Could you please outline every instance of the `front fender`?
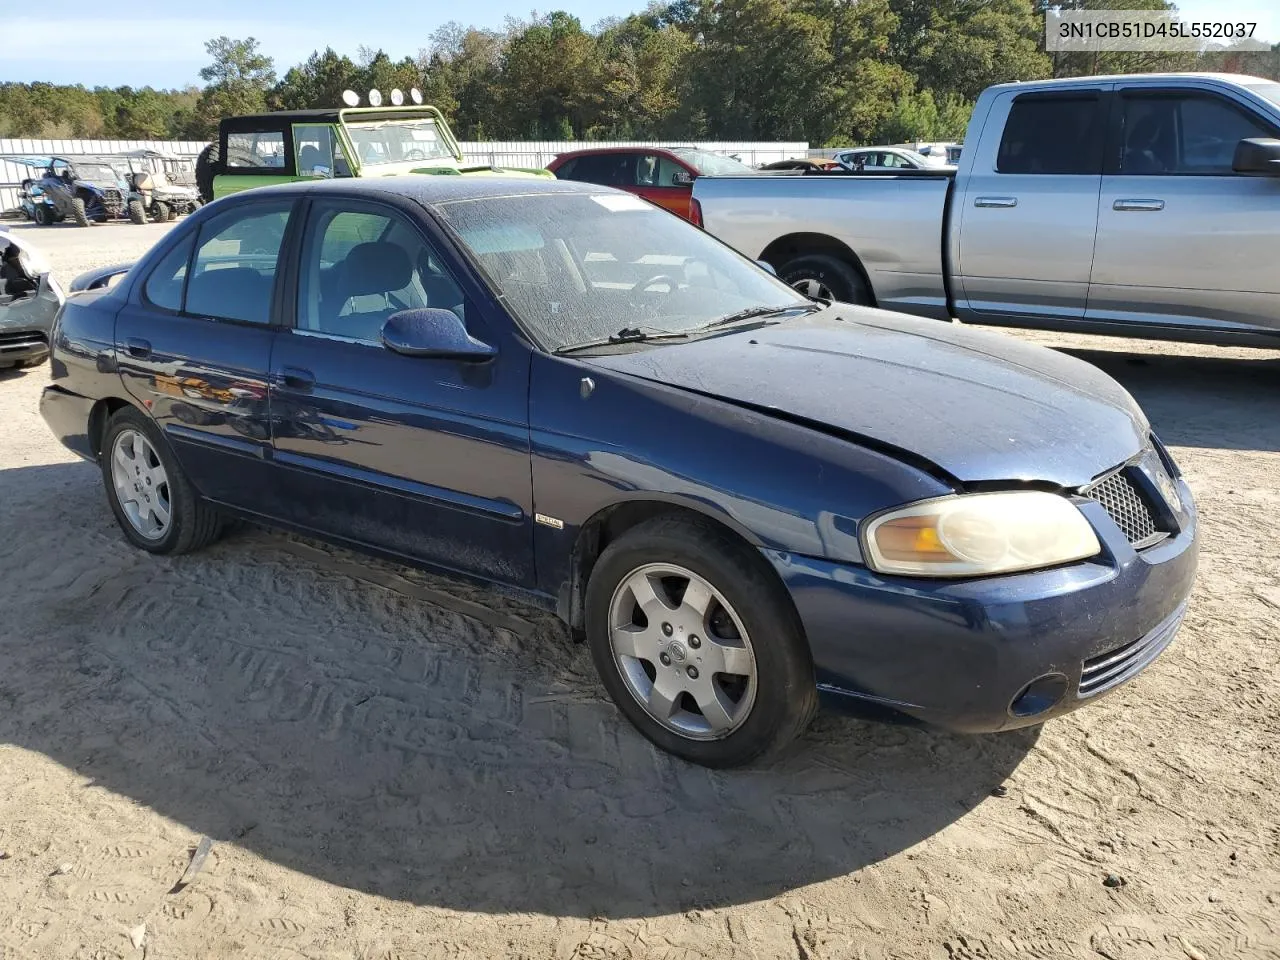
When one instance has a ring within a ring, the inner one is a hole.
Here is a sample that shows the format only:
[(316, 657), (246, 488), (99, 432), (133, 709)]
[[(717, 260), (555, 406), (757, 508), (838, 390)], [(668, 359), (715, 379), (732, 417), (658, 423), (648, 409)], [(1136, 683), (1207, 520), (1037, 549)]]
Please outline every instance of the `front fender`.
[(105, 289), (109, 284), (112, 278), (127, 273), (134, 265), (133, 261), (94, 269), (81, 274), (74, 278), (71, 282), (68, 292), (73, 293), (92, 290)]
[(861, 564), (858, 525), (862, 517), (898, 504), (952, 492), (943, 482), (886, 454), (861, 447), (849, 440), (673, 387), (610, 371), (580, 361), (537, 354), (532, 361), (530, 408), (533, 493), (539, 523), (535, 543), (540, 587), (554, 593), (569, 575), (570, 561), (580, 530), (600, 511), (632, 501), (660, 501), (684, 506), (720, 521), (760, 549)]

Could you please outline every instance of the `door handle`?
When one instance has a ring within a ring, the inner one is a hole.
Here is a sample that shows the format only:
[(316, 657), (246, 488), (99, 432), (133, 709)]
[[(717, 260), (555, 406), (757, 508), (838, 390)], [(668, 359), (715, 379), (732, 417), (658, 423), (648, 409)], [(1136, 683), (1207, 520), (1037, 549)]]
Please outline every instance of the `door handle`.
[(152, 352), (152, 348), (151, 343), (143, 339), (135, 338), (129, 338), (126, 342), (126, 347), (128, 354), (132, 357), (140, 359), (146, 359), (150, 357)]
[(281, 379), (284, 385), (290, 388), (304, 392), (311, 390), (315, 383), (315, 375), (310, 371), (305, 369), (293, 367), (284, 367), (281, 372)]
[(1153, 212), (1163, 210), (1165, 203), (1162, 199), (1116, 199), (1113, 204), (1114, 211)]
[(1004, 196), (983, 196), (975, 198), (974, 205), (981, 208), (1013, 208), (1017, 206), (1017, 198)]

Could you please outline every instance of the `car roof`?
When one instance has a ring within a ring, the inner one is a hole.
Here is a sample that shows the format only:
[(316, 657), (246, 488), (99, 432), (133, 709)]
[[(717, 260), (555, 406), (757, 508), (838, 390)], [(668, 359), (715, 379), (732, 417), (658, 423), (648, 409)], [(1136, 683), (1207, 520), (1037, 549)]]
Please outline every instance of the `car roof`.
[(616, 146), (589, 148), (585, 148), (563, 152), (557, 155), (555, 159), (559, 161), (586, 155), (601, 155), (625, 153), (653, 153), (677, 156), (681, 150), (687, 151), (697, 149), (692, 147), (659, 147), (643, 145), (635, 145), (633, 146)]
[(462, 175), (407, 174), (399, 176), (370, 178), (344, 178), (309, 180), (261, 187), (231, 195), (228, 200), (244, 197), (249, 199), (275, 195), (288, 196), (300, 193), (332, 194), (375, 199), (382, 197), (409, 198), (427, 207), (456, 201), (549, 194), (586, 195), (623, 192), (608, 187), (582, 182), (559, 180), (546, 177), (473, 177)]

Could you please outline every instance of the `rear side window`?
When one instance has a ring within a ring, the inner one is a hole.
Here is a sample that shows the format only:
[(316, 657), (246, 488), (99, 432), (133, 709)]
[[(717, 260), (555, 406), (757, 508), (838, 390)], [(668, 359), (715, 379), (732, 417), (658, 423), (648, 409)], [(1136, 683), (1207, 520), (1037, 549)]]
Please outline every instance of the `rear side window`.
[(558, 178), (609, 186), (619, 187), (635, 185), (636, 154), (618, 153), (584, 155), (576, 158), (570, 172), (565, 172), (565, 167), (556, 173)]
[(1103, 143), (1103, 101), (1097, 95), (1048, 97), (1027, 95), (1015, 99), (1007, 119), (997, 155), (996, 172), (1007, 174), (1101, 175)]
[(232, 132), (227, 135), (227, 154), (224, 160), (226, 168), (234, 169), (282, 168), (286, 165), (284, 135), (283, 131), (266, 131), (264, 132)]
[(253, 204), (240, 207), (211, 221), (202, 228), (186, 289), (185, 312), (199, 316), (263, 324), (269, 323), (276, 270), (291, 207), (287, 204)]
[(190, 258), (195, 239), (193, 235), (173, 248), (159, 263), (144, 283), (144, 295), (147, 301), (155, 306), (175, 312), (181, 312), (184, 287)]
[(573, 172), (578, 163), (578, 158), (571, 158), (556, 169), (555, 174), (558, 179), (574, 179)]

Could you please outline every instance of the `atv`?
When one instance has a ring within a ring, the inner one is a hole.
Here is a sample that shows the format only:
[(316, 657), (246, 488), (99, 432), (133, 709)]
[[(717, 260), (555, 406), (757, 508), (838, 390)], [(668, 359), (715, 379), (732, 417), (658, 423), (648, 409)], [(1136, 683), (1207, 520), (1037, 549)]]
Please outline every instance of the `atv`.
[[(381, 106), (382, 97), (372, 90), (370, 100), (373, 106), (279, 112), (226, 118), (220, 121), (218, 139), (200, 154), (196, 167), (197, 185), (203, 202), (257, 186), (318, 178), (349, 177), (378, 177), (408, 174), (507, 176), (554, 176), (548, 170), (464, 164), (461, 150), (443, 115), (435, 107), (421, 104), (421, 94), (412, 90), (416, 105), (399, 105), (404, 96), (395, 90), (390, 95), (394, 106)], [(350, 105), (359, 101), (350, 90), (343, 98)]]
[(37, 221), (44, 224), (69, 220), (80, 226), (126, 217), (135, 224), (146, 223), (146, 212), (140, 200), (131, 199), (129, 185), (112, 166), (108, 160), (90, 157), (20, 157), (7, 159), (40, 171), (39, 180), (33, 180), (31, 190), (38, 189), (52, 206), (54, 216)]
[(57, 211), (53, 202), (43, 191), (36, 180), (28, 178), (21, 181), (18, 194), (19, 198), (19, 208), (25, 217), (40, 225), (48, 225), (64, 219)]
[(181, 158), (153, 150), (141, 149), (119, 156), (118, 161), (127, 171), (126, 179), (131, 189), (130, 199), (140, 201), (146, 213), (155, 222), (165, 222), (192, 212), (202, 205), (195, 185), (184, 185), (169, 178), (170, 171), (179, 176)]

